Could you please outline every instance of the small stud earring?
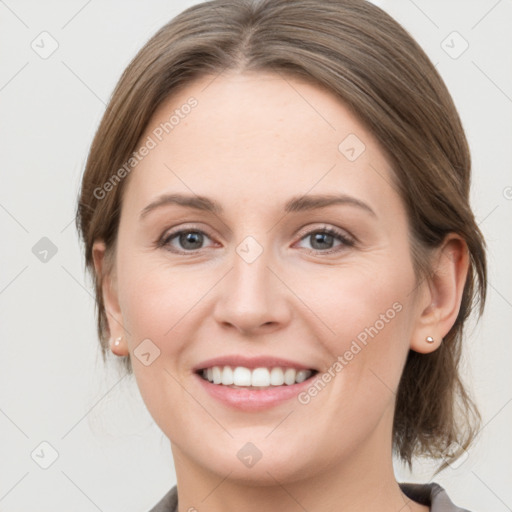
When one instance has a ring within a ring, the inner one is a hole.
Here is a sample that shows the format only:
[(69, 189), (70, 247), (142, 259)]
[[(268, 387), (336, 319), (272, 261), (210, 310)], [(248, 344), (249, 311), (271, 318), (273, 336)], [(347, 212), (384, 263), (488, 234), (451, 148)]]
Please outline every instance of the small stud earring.
[(434, 341), (435, 341), (433, 337), (429, 336), (427, 336), (426, 339), (427, 342), (430, 343), (434, 343)]
[(114, 342), (115, 347), (116, 346), (119, 346), (120, 345), (120, 341), (122, 337), (118, 337)]

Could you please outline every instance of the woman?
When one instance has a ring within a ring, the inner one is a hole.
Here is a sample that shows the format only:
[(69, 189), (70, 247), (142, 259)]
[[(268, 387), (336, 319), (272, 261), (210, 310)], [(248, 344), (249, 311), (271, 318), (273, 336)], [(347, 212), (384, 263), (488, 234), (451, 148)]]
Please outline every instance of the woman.
[(260, 1), (217, 0), (190, 7), (166, 25), (144, 46), (122, 75), (92, 144), (83, 179), (76, 222), (85, 244), (86, 264), (95, 280), (99, 333), (103, 356), (111, 349), (133, 373), (148, 410), (171, 444), (178, 483), (151, 511), (228, 510), (460, 511), (440, 485), (397, 483), (392, 466), (393, 453), (411, 466), (413, 457), (424, 454), (440, 461), (438, 472), (464, 454), (478, 431), (480, 415), (460, 381), (458, 369), (464, 323), (478, 300), (480, 314), (485, 303), (486, 269), (484, 242), (469, 205), (470, 154), (460, 120), (446, 86), (419, 45), (386, 12), (362, 0), (268, 0)]

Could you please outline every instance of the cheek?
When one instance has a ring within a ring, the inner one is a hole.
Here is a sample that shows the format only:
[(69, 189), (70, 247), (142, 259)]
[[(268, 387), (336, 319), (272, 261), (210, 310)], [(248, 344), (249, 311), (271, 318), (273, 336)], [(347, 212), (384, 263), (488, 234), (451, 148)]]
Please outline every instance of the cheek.
[(360, 379), (375, 380), (377, 375), (392, 387), (398, 384), (402, 363), (408, 351), (411, 321), (410, 292), (414, 283), (414, 276), (412, 268), (406, 261), (396, 262), (388, 260), (387, 264), (371, 264), (356, 270), (348, 268), (333, 275), (328, 284), (310, 284), (309, 297), (315, 297), (314, 304), (319, 316), (329, 328), (330, 334), (319, 336), (332, 359), (332, 365), (340, 355), (343, 359), (344, 371), (354, 385)]
[[(315, 302), (326, 317), (330, 319), (332, 329), (337, 333), (354, 337), (361, 333), (371, 326), (375, 326), (378, 331), (384, 331), (400, 317), (399, 310), (403, 309), (411, 283), (407, 270), (399, 273), (392, 268), (377, 267), (370, 269), (348, 269), (331, 278), (327, 289), (323, 290), (318, 288), (314, 292), (315, 284), (311, 285), (310, 294), (314, 293), (317, 297)], [(360, 338), (365, 338), (363, 333)]]
[(125, 280), (125, 285), (120, 291), (120, 300), (123, 317), (132, 342), (132, 351), (140, 343), (142, 339), (149, 338), (162, 349), (160, 341), (169, 330), (171, 330), (175, 322), (176, 311), (177, 295), (174, 287), (170, 286), (164, 288), (161, 283), (152, 281), (151, 276), (146, 274), (143, 279), (138, 279), (132, 274), (129, 280)]
[(164, 351), (174, 351), (179, 348), (178, 344), (169, 342), (173, 338), (177, 338), (182, 326), (186, 323), (186, 317), (191, 311), (212, 284), (212, 275), (205, 271), (196, 271), (192, 273), (181, 267), (172, 267), (160, 258), (156, 263), (154, 258), (142, 255), (137, 258), (127, 259), (119, 265), (119, 298), (124, 321), (128, 330), (132, 334), (134, 346), (145, 338), (151, 338)]
[(355, 443), (363, 440), (374, 426), (378, 424), (384, 414), (392, 409), (404, 362), (408, 352), (408, 337), (410, 317), (406, 302), (408, 286), (403, 274), (389, 274), (385, 281), (360, 275), (347, 278), (317, 305), (319, 313), (335, 334), (325, 334), (319, 338), (330, 357), (321, 375), (325, 384), (318, 386), (318, 392), (311, 387), (301, 398), (301, 404), (307, 404), (304, 409), (312, 417), (318, 417), (326, 429), (340, 429)]
[[(148, 409), (158, 425), (162, 427), (167, 435), (174, 436), (180, 429), (180, 420), (169, 413), (171, 403), (173, 409), (187, 411), (191, 405), (189, 397), (177, 381), (181, 380), (180, 368), (182, 357), (191, 337), (190, 326), (187, 322), (193, 306), (204, 293), (199, 286), (192, 286), (181, 271), (172, 271), (160, 264), (154, 265), (150, 258), (145, 259), (141, 258), (127, 261), (119, 269), (119, 294), (123, 320), (128, 331), (129, 350), (134, 374), (139, 391)], [(145, 359), (145, 352), (150, 355)]]

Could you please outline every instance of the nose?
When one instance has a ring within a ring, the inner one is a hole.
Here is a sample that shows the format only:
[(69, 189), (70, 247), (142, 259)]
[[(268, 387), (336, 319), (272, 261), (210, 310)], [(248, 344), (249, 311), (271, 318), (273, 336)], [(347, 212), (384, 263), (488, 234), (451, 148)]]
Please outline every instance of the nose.
[(253, 261), (245, 257), (244, 251), (235, 252), (232, 267), (225, 276), (218, 290), (218, 299), (215, 306), (214, 317), (222, 327), (235, 329), (245, 335), (255, 335), (259, 333), (268, 333), (284, 327), (290, 321), (291, 310), (288, 298), (291, 293), (278, 271), (279, 266), (271, 256), (269, 250), (263, 249), (262, 253)]

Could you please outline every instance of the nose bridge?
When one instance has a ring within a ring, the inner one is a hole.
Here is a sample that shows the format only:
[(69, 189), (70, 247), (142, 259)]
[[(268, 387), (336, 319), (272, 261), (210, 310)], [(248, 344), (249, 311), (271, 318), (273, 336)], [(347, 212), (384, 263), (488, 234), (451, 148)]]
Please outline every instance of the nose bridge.
[(236, 284), (236, 293), (249, 299), (255, 298), (261, 300), (263, 299), (268, 300), (269, 284), (269, 276), (270, 272), (268, 267), (272, 265), (272, 251), (269, 245), (268, 238), (263, 241), (261, 236), (258, 237), (260, 241), (250, 234), (242, 240), (235, 249), (236, 255), (233, 260), (233, 278)]
[(275, 265), (273, 256), (274, 252), (269, 245), (269, 237), (249, 235), (244, 238), (235, 248), (232, 261), (232, 269), (226, 276), (221, 298), (218, 301), (216, 309), (216, 317), (219, 322), (232, 324), (242, 331), (250, 331), (269, 324), (279, 324), (285, 320), (285, 308), (282, 285), (271, 270)]

